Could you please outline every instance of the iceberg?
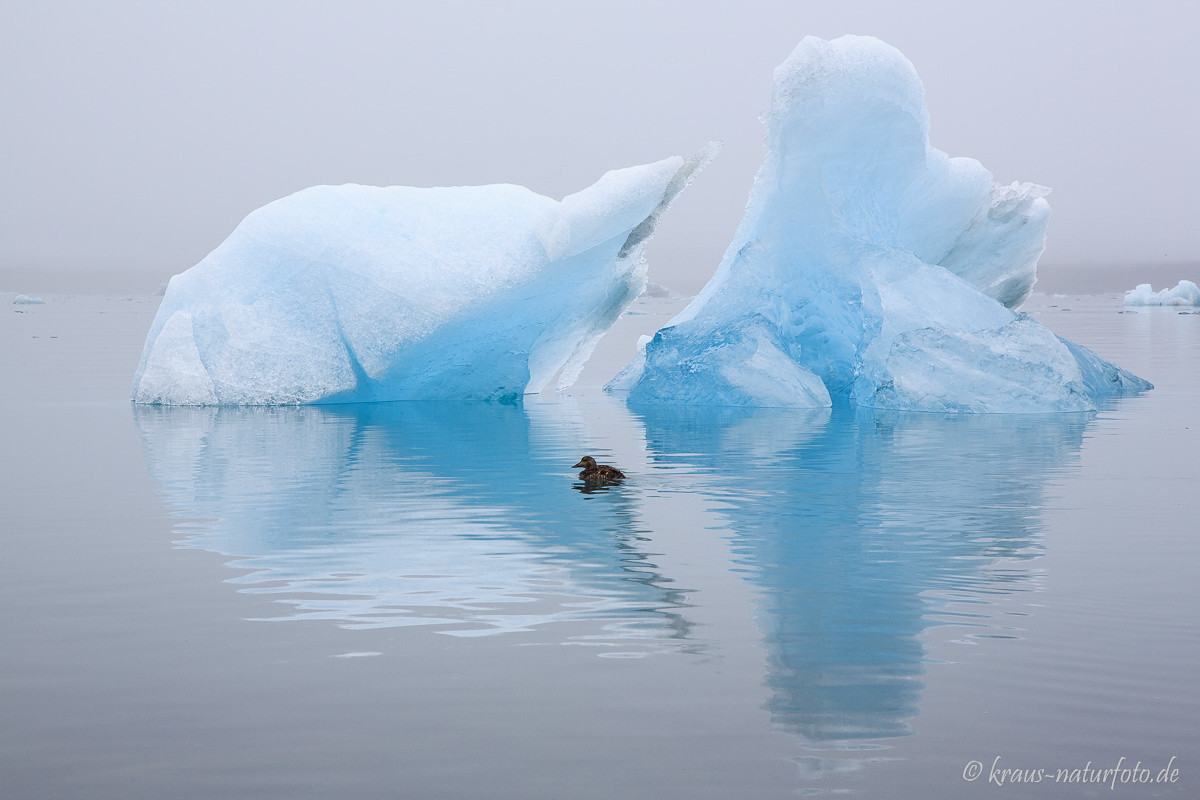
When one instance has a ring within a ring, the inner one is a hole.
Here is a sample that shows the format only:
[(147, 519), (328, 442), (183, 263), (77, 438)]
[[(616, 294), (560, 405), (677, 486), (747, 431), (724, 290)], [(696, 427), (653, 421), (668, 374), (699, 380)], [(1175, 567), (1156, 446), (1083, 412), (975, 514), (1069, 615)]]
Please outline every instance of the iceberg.
[(775, 71), (771, 110), (767, 113), (767, 156), (752, 187), (744, 218), (713, 278), (690, 305), (653, 337), (643, 337), (637, 355), (606, 387), (633, 405), (657, 403), (747, 406), (829, 407), (836, 401), (864, 407), (922, 411), (983, 412), (1080, 411), (1094, 409), (1098, 398), (1149, 388), (1149, 384), (1081, 347), (1061, 339), (1028, 316), (1015, 311), (1032, 291), (1049, 219), (1048, 189), (1031, 183), (996, 184), (990, 172), (974, 159), (949, 156), (931, 146), (924, 89), (911, 63), (897, 50), (871, 37), (849, 36), (830, 41), (808, 36)]
[(1157, 293), (1153, 291), (1151, 284), (1140, 284), (1125, 293), (1124, 305), (1129, 306), (1200, 306), (1200, 288), (1192, 281), (1180, 280), (1174, 288), (1161, 290)]
[(510, 401), (556, 382), (559, 389), (571, 386), (598, 340), (645, 286), (647, 269), (642, 250), (661, 214), (716, 151), (712, 144), (694, 156), (608, 172), (595, 185), (557, 201), (516, 185), (435, 188), (353, 186), (315, 186), (266, 205), (250, 214), (222, 244), (195, 266), (171, 279), (147, 338), (132, 388), (135, 403), (185, 405), (266, 405), (456, 398)]

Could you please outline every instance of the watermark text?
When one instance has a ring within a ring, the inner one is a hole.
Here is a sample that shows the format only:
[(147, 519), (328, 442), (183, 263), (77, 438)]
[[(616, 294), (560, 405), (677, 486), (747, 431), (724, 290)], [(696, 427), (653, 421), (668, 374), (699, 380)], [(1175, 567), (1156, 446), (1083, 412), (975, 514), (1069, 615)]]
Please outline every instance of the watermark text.
[(1098, 765), (1090, 761), (1079, 767), (1059, 767), (1055, 768), (1014, 766), (1005, 762), (1003, 756), (995, 756), (989, 766), (978, 760), (969, 761), (964, 768), (962, 776), (965, 781), (974, 782), (985, 779), (986, 783), (998, 786), (1017, 784), (1025, 785), (1042, 783), (1107, 785), (1111, 791), (1122, 785), (1155, 784), (1174, 784), (1179, 780), (1180, 770), (1176, 765), (1177, 757), (1172, 755), (1165, 766), (1151, 764), (1139, 760), (1134, 761), (1122, 756), (1113, 766)]

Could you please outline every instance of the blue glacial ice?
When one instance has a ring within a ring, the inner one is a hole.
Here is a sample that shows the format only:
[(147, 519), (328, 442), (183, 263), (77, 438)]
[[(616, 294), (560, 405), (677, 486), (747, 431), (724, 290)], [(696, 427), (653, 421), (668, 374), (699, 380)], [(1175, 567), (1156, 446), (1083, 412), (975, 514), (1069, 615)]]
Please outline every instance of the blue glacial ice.
[(827, 407), (840, 400), (865, 407), (928, 411), (1030, 412), (1091, 410), (1098, 398), (1149, 388), (1149, 384), (1080, 346), (1062, 340), (1028, 316), (1014, 311), (1031, 293), (1049, 219), (1048, 189), (1031, 183), (998, 184), (978, 160), (950, 157), (931, 146), (923, 87), (911, 63), (895, 49), (871, 37), (849, 36), (830, 41), (807, 37), (775, 72), (772, 105), (767, 117), (767, 156), (754, 182), (744, 218), (715, 275), (689, 307), (654, 336), (639, 343), (639, 353), (607, 387), (634, 405), (653, 403), (753, 406)]
[(1191, 281), (1181, 279), (1174, 288), (1164, 289), (1158, 292), (1154, 292), (1151, 284), (1140, 284), (1125, 293), (1124, 305), (1129, 306), (1200, 306), (1200, 286)]
[(608, 172), (591, 187), (557, 201), (515, 185), (443, 188), (316, 186), (273, 202), (250, 214), (223, 243), (198, 264), (171, 279), (146, 341), (132, 387), (136, 403), (195, 405), (301, 404), (407, 399), (466, 398), (509, 400), (544, 388), (557, 377), (558, 389), (571, 385), (600, 337), (647, 284), (643, 248), (661, 214), (716, 150), (711, 146), (690, 158), (673, 157), (652, 164)]

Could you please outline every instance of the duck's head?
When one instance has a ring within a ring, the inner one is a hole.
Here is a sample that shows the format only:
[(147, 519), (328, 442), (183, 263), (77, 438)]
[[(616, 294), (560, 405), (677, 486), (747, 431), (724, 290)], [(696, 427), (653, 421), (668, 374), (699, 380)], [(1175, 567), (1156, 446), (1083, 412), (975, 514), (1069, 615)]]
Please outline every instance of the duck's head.
[(587, 469), (596, 467), (597, 463), (593, 457), (589, 456), (584, 456), (573, 468), (583, 468)]

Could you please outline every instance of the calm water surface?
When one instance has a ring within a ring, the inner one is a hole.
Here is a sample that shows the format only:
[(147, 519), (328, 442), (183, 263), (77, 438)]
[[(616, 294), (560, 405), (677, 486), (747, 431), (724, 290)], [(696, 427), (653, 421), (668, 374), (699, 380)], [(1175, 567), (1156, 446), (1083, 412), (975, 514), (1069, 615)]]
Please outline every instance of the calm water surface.
[[(623, 359), (634, 327), (657, 328), (667, 310), (649, 300), (623, 321), (574, 396), (513, 406), (408, 404), (262, 409), (131, 408), (129, 382), (156, 302), (145, 297), (51, 296), (43, 306), (13, 306), (0, 294), (3, 543), (0, 634), (0, 765), (6, 797), (329, 797), (430, 798), (775, 797), (848, 792), (864, 797), (1193, 797), (1200, 787), (1197, 511), (1200, 316), (1163, 308), (1123, 312), (1116, 296), (1036, 297), (1028, 309), (1050, 326), (1155, 382), (1156, 390), (1086, 415), (1002, 416), (664, 409), (633, 412), (595, 389)], [(621, 466), (630, 480), (599, 491), (579, 484), (571, 467), (584, 453)], [(1003, 770), (1015, 769), (1041, 782), (1015, 786)], [(1122, 766), (1111, 786), (1088, 773)]]

